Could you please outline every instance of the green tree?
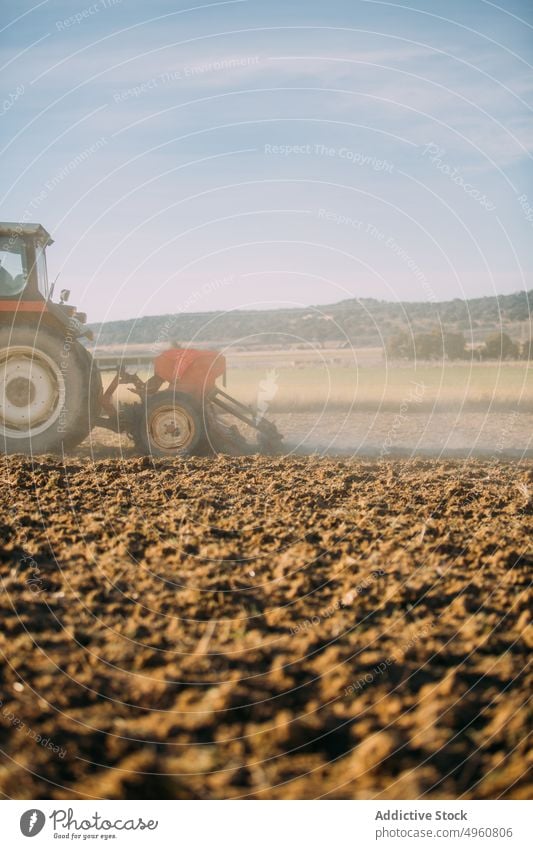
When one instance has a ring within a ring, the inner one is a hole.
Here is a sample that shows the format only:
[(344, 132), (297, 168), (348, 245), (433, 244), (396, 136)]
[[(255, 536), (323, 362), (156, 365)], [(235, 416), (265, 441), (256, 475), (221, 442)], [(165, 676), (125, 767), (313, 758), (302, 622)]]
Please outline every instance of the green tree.
[(413, 339), (411, 335), (404, 331), (399, 331), (388, 338), (386, 348), (388, 356), (394, 359), (414, 359), (414, 348)]
[(444, 350), (446, 357), (450, 360), (464, 359), (467, 357), (465, 337), (463, 333), (449, 332), (444, 333)]
[(524, 360), (533, 360), (533, 338), (531, 338), (523, 342), (522, 341), (520, 352), (520, 358)]
[(443, 339), (440, 333), (434, 331), (429, 333), (419, 333), (415, 335), (415, 346), (416, 358), (424, 360), (443, 359)]
[(483, 352), (484, 359), (498, 359), (502, 360), (509, 359), (517, 359), (519, 353), (518, 346), (511, 338), (508, 334), (504, 332), (491, 334), (485, 341)]

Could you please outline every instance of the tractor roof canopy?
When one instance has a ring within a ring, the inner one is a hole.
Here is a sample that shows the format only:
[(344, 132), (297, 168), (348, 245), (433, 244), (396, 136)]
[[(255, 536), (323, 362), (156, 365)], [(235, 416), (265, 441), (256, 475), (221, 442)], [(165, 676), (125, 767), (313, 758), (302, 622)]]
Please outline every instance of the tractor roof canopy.
[(0, 222), (0, 237), (12, 236), (29, 237), (37, 238), (46, 245), (50, 245), (54, 242), (50, 235), (42, 225), (38, 223), (27, 223), (5, 222)]

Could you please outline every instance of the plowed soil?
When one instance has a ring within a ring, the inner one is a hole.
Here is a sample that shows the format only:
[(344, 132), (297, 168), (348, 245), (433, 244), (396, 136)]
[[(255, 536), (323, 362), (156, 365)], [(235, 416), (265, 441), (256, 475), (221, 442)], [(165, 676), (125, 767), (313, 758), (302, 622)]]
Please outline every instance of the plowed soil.
[(211, 458), (186, 461), (127, 457), (95, 460), (82, 456), (64, 461), (52, 457), (2, 459), (0, 790), (12, 798), (520, 798), (527, 795), (530, 626), (528, 610), (532, 563), (533, 468), (530, 463), (340, 460), (317, 458)]

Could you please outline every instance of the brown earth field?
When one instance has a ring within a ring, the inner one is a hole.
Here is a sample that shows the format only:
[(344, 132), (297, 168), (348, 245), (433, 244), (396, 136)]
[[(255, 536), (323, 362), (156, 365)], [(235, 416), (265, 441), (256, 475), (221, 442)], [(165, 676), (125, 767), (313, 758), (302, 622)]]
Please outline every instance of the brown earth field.
[(162, 459), (106, 457), (97, 459), (81, 455), (67, 459), (10, 457), (2, 460), (0, 792), (8, 798), (169, 798), (173, 799), (266, 798), (409, 799), (420, 798), (523, 798), (532, 794), (528, 780), (531, 677), (527, 674), (531, 640), (529, 611), (532, 553), (533, 469), (531, 462), (331, 459), (318, 457)]

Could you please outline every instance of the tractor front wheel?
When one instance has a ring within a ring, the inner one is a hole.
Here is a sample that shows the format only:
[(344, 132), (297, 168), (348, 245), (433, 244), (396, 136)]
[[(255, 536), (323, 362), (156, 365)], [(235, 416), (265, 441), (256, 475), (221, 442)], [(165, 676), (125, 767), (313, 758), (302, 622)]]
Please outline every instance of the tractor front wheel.
[(139, 407), (137, 424), (134, 437), (136, 448), (142, 454), (156, 456), (178, 456), (187, 457), (200, 452), (205, 440), (205, 430), (201, 410), (192, 398), (184, 393), (167, 390), (148, 397), (145, 403)]

